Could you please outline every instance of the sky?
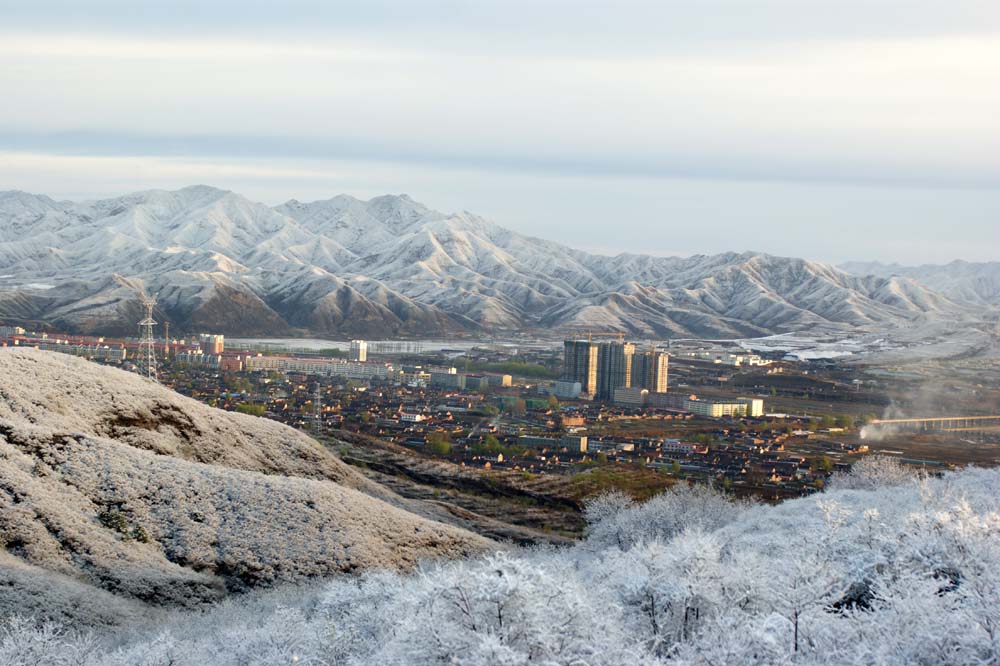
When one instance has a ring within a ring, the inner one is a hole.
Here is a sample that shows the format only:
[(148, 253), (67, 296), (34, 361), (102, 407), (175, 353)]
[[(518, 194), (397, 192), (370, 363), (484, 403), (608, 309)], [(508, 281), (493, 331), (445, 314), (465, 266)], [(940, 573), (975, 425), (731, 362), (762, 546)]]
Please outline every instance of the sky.
[(0, 186), (78, 200), (201, 183), (233, 190), (265, 203), (403, 192), (440, 211), (470, 210), (515, 230), (601, 253), (701, 254), (750, 250), (829, 261), (876, 260), (909, 264), (1000, 260), (1000, 3), (995, 0), (619, 0), (389, 1), (110, 1), (0, 2)]

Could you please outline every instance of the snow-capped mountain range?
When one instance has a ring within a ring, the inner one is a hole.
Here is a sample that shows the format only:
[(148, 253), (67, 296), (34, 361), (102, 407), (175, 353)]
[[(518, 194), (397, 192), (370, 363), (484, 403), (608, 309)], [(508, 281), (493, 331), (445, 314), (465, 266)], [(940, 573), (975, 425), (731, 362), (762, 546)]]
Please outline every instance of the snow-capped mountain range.
[(851, 262), (842, 264), (838, 267), (849, 273), (861, 275), (875, 275), (883, 277), (901, 277), (910, 278), (927, 285), (954, 300), (988, 306), (1000, 306), (1000, 262), (983, 262), (979, 263), (957, 260), (943, 265), (904, 266), (897, 264), (885, 264), (878, 262)]
[(306, 204), (293, 200), (273, 208), (235, 193), (202, 185), (174, 191), (151, 190), (98, 201), (72, 202), (16, 191), (0, 192), (0, 319), (44, 322), (81, 332), (133, 333), (139, 304), (121, 277), (143, 284), (176, 332), (210, 329), (230, 334), (259, 335), (305, 332), (321, 335), (435, 335), (467, 331), (623, 331), (640, 337), (753, 336), (796, 330), (840, 330), (905, 325), (921, 318), (965, 315), (981, 304), (960, 291), (941, 293), (906, 275), (855, 275), (826, 264), (757, 253), (730, 253), (682, 258), (635, 255), (601, 256), (515, 233), (469, 212), (443, 214), (401, 195), (385, 195), (365, 201), (343, 195)]

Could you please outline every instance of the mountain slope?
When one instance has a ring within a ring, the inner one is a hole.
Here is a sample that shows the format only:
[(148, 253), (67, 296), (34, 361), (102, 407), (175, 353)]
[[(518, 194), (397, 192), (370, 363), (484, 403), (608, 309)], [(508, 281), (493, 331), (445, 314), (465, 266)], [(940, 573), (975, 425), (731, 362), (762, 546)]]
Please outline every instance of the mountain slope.
[(839, 267), (844, 271), (855, 274), (874, 275), (885, 277), (901, 276), (915, 280), (954, 300), (989, 306), (1000, 306), (1000, 262), (975, 263), (956, 260), (944, 265), (902, 266), (898, 264), (884, 264), (877, 262), (852, 262), (843, 264)]
[(239, 334), (286, 334), (295, 330), (344, 335), (425, 335), (479, 330), (558, 329), (620, 330), (649, 336), (756, 335), (819, 327), (831, 330), (904, 324), (916, 317), (959, 314), (964, 306), (906, 277), (854, 276), (822, 263), (751, 253), (679, 258), (632, 255), (598, 256), (515, 233), (471, 213), (443, 214), (399, 194), (362, 201), (344, 195), (307, 204), (292, 200), (273, 209), (230, 192), (197, 185), (174, 192), (148, 191), (100, 201), (72, 203), (19, 192), (0, 193), (0, 257), (1, 317), (19, 320), (41, 319), (79, 331), (118, 333), (134, 331), (134, 298), (110, 279), (113, 272), (143, 281), (177, 331), (205, 328)]
[(214, 410), (131, 374), (63, 355), (30, 350), (0, 349), (0, 572), (0, 586), (13, 598), (37, 596), (25, 583), (31, 570), (51, 571), (66, 580), (63, 593), (70, 594), (82, 584), (110, 593), (123, 602), (192, 605), (219, 598), (225, 591), (370, 568), (407, 568), (424, 558), (460, 556), (485, 549), (492, 543), (471, 533), (419, 517), (373, 497), (391, 494), (362, 478), (317, 443), (294, 430), (271, 421)]

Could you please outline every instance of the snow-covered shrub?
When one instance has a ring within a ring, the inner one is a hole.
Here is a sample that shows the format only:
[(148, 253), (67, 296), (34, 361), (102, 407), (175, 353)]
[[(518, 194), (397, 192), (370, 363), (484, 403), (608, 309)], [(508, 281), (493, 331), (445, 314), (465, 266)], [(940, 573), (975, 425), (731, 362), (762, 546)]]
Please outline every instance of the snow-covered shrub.
[(127, 664), (311, 664), (359, 666), (369, 664), (550, 665), (885, 664), (893, 665), (1000, 664), (1000, 470), (968, 470), (875, 489), (839, 489), (773, 506), (735, 506), (709, 491), (683, 489), (639, 506), (611, 497), (589, 510), (593, 530), (588, 542), (571, 548), (520, 549), (420, 567), (413, 573), (369, 572), (361, 576), (340, 576), (319, 585), (232, 599), (202, 611), (173, 611), (121, 630), (88, 635), (52, 625), (12, 619), (0, 633), (0, 665), (31, 663), (123, 666)]
[(901, 463), (896, 459), (888, 456), (874, 455), (865, 457), (853, 464), (849, 472), (841, 472), (834, 475), (827, 485), (827, 489), (849, 489), (870, 490), (903, 484), (914, 481), (918, 476), (914, 471)]
[(638, 543), (656, 540), (666, 541), (687, 529), (711, 531), (730, 523), (752, 504), (735, 500), (709, 486), (681, 484), (641, 504), (636, 504), (625, 494), (614, 492), (600, 496), (588, 503), (585, 509), (588, 526), (587, 547), (599, 549), (614, 547), (626, 550)]

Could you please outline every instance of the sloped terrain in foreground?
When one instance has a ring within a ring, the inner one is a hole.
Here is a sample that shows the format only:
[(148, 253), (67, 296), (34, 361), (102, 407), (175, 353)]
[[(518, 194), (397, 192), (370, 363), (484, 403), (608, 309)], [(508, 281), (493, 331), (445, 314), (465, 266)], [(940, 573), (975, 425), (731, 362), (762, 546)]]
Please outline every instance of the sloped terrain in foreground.
[[(122, 600), (122, 618), (134, 611), (133, 600), (155, 605), (193, 605), (221, 598), (228, 591), (372, 568), (406, 569), (425, 558), (465, 556), (488, 548), (491, 542), (468, 532), (425, 519), (372, 497), (380, 489), (357, 475), (317, 443), (294, 430), (267, 420), (214, 410), (129, 373), (100, 366), (73, 357), (37, 351), (0, 349), (0, 548), (0, 613), (39, 607), (30, 600), (45, 592), (24, 583), (49, 571), (58, 595), (84, 599), (79, 585), (89, 586), (96, 597), (107, 592)], [(78, 615), (86, 618), (88, 609), (81, 606)]]

